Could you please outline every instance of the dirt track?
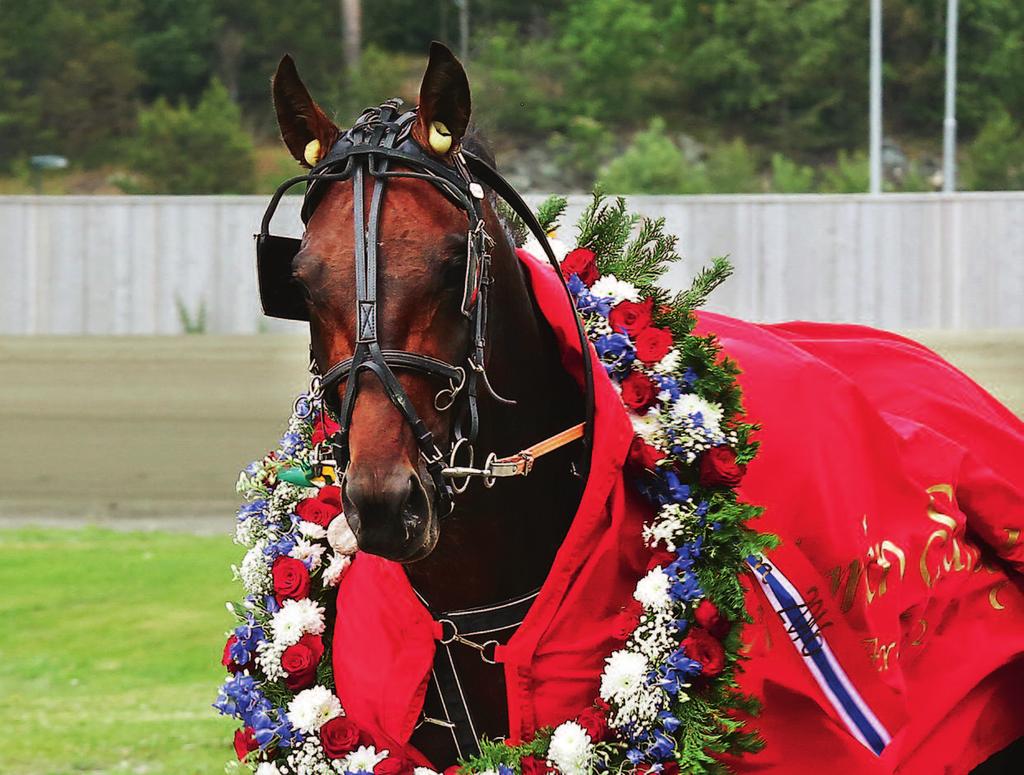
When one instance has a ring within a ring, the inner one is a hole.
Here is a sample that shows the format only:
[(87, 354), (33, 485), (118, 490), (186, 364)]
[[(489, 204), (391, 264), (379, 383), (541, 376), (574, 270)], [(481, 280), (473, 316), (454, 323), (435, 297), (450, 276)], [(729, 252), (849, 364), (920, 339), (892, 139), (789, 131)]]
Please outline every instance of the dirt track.
[[(0, 525), (29, 521), (64, 524), (68, 518), (141, 527), (163, 526), (191, 530), (222, 530), (230, 524), (237, 504), (232, 489), (240, 468), (275, 444), (290, 410), (291, 399), (305, 385), (306, 343), (299, 337), (201, 337), (168, 338), (1, 338), (0, 350)], [(1024, 415), (1024, 331), (1014, 332), (929, 332), (916, 335), (973, 376), (1018, 413)]]

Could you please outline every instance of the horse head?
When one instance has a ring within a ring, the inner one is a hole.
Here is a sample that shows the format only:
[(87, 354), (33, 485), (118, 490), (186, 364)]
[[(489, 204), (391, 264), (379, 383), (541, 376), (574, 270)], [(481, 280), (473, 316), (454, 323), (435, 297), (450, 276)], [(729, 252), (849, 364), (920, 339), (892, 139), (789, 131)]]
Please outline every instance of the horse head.
[[(292, 276), (304, 293), (310, 321), (313, 355), (322, 373), (356, 354), (358, 342), (366, 339), (367, 296), (374, 301), (373, 337), (381, 352), (401, 351), (451, 366), (463, 376), (474, 339), (472, 314), (466, 315), (467, 262), (478, 258), (471, 249), (467, 210), (454, 202), (432, 181), (417, 177), (389, 177), (378, 209), (373, 213), (374, 188), (381, 179), (371, 169), (362, 175), (349, 174), (326, 184), (308, 221), (300, 249), (292, 263)], [(343, 491), (345, 513), (362, 550), (407, 563), (430, 554), (438, 539), (440, 519), (451, 506), (445, 483), (429, 470), (430, 446), (422, 443), (422, 429), (429, 430), (434, 450), (449, 450), (456, 439), (455, 423), (466, 420), (458, 411), (446, 411), (443, 390), (454, 391), (461, 378), (388, 363), (386, 370), (399, 382), (401, 397), (374, 363), (327, 385), (327, 403), (344, 408), (346, 391), (353, 391), (349, 418), (341, 417), (345, 430), (344, 449), (338, 453), (347, 462)], [(423, 78), (416, 113), (396, 142), (453, 170), (470, 118), (470, 91), (464, 68), (446, 47), (434, 43)], [(289, 57), (283, 58), (273, 80), (273, 95), (281, 134), (292, 155), (304, 166), (314, 166), (347, 137), (312, 99)], [(361, 279), (357, 274), (357, 265), (375, 248), (377, 254)], [(486, 220), (495, 218), (489, 202), (473, 203)], [(418, 171), (392, 159), (390, 172)], [(406, 401), (423, 425), (419, 428), (403, 409)], [(365, 135), (355, 135), (352, 143), (364, 142), (374, 132), (370, 122)], [(369, 234), (375, 245), (357, 245), (358, 235)]]

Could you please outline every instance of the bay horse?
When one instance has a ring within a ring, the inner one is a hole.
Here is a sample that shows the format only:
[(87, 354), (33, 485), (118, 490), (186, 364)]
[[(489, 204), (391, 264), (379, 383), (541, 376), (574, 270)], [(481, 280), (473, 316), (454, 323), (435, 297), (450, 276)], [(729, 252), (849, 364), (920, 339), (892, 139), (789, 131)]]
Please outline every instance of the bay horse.
[[(447, 473), (468, 468), (455, 458), (467, 426), (479, 451), (523, 450), (589, 420), (588, 393), (570, 373), (490, 191), (472, 188), (462, 153), (486, 160), (489, 154), (469, 130), (471, 100), (467, 74), (448, 49), (433, 44), (415, 110), (396, 124), (396, 104), (369, 111), (345, 134), (311, 98), (289, 57), (281, 60), (272, 89), (282, 138), (296, 161), (323, 173), (307, 192), (306, 231), (285, 278), (302, 288), (300, 318), (310, 321), (312, 355), (345, 432), (333, 442), (344, 469), (343, 504), (361, 552), (401, 563), (416, 592), (432, 612), (461, 611), (526, 599), (546, 580), (583, 496), (589, 456), (601, 453), (583, 443), (561, 446), (536, 463), (529, 477), (516, 477), (451, 497), (440, 450), (451, 450)], [(744, 639), (750, 689), (767, 701), (761, 723), (770, 745), (752, 767), (809, 769), (830, 746), (846, 765), (865, 772), (926, 772), (919, 762), (958, 761), (941, 743), (958, 722), (942, 715), (948, 702), (1002, 717), (991, 738), (980, 742), (964, 770), (1021, 734), (1017, 716), (1006, 722), (1007, 687), (1024, 680), (1020, 660), (1012, 660), (1022, 633), (1003, 618), (993, 664), (960, 675), (958, 687), (936, 695), (933, 677), (949, 636), (961, 599), (985, 593), (995, 613), (1024, 605), (1020, 536), (1021, 496), (1004, 482), (1023, 480), (1024, 425), (975, 386), (916, 343), (869, 329), (791, 324), (760, 326), (703, 314), (701, 332), (714, 332), (744, 366), (743, 384), (751, 414), (765, 425), (762, 455), (743, 483), (744, 498), (767, 507), (760, 528), (780, 534), (785, 543), (773, 557), (802, 577), (790, 590), (841, 654), (858, 662), (853, 675), (877, 709), (894, 743), (884, 755), (865, 753), (824, 703), (797, 651), (775, 645), (792, 634), (751, 582), (746, 604), (753, 618)], [(451, 651), (464, 703), (473, 713), (476, 734), (499, 738), (510, 730), (504, 673), (480, 644)], [(451, 763), (466, 753), (445, 723), (447, 705), (430, 692), (411, 744), (437, 766)], [(389, 144), (389, 163), (363, 173), (341, 164), (355, 146)], [(474, 218), (490, 238), (486, 271), (480, 271)], [(472, 403), (453, 412), (451, 402), (470, 375)], [(470, 305), (480, 292), (488, 298), (483, 322)], [(965, 468), (963, 450), (977, 453), (986, 465)], [(971, 632), (971, 654), (978, 654), (987, 632)], [(449, 379), (448, 393), (438, 390), (438, 374)], [(437, 177), (456, 180), (446, 195)], [(403, 162), (401, 142), (415, 144)], [(454, 368), (471, 352), (468, 371)], [(329, 162), (341, 146), (338, 166)]]
[[(438, 611), (466, 609), (527, 594), (541, 586), (578, 506), (583, 484), (572, 468), (578, 453), (566, 446), (539, 461), (530, 476), (509, 479), (492, 488), (471, 487), (457, 499), (442, 528), (443, 507), (411, 428), (373, 374), (359, 374), (359, 398), (352, 411), (344, 486), (344, 511), (363, 551), (402, 562), (417, 591)], [(448, 363), (458, 363), (470, 347), (472, 334), (459, 308), (466, 269), (466, 216), (425, 180), (400, 177), (390, 181), (379, 227), (380, 342), (384, 349), (420, 353)], [(521, 266), (491, 197), (482, 203), (487, 232), (492, 236), (486, 378), (503, 401), (484, 389), (479, 396), (478, 450), (520, 450), (582, 421), (582, 390), (563, 368), (553, 334), (536, 307)], [(326, 191), (307, 225), (301, 249), (294, 260), (294, 277), (307, 294), (313, 355), (322, 372), (352, 356), (356, 333), (353, 186), (335, 184)], [(431, 126), (439, 122), (451, 130), (452, 144), (488, 154), (467, 132), (471, 107), (468, 81), (460, 64), (444, 46), (434, 44), (423, 80), (412, 138), (429, 150)], [(313, 100), (287, 57), (272, 82), (274, 99), (284, 143), (301, 164), (311, 141), (330, 149), (342, 133)], [(472, 649), (455, 654), (478, 732), (494, 738), (507, 733), (502, 667), (483, 661)], [(441, 447), (454, 440), (453, 414), (436, 409), (437, 383), (430, 376), (402, 370), (397, 378)], [(457, 757), (451, 735), (443, 728), (425, 723), (412, 740), (433, 762), (452, 762)], [(432, 696), (424, 713), (433, 719), (443, 716)]]

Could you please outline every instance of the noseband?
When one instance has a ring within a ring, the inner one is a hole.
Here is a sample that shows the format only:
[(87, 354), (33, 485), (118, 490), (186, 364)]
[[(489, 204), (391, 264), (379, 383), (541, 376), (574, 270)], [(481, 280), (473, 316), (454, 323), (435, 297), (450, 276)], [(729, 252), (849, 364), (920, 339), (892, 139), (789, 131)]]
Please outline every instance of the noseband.
[[(336, 412), (341, 429), (328, 440), (341, 471), (349, 461), (348, 436), (362, 372), (374, 374), (412, 432), (437, 494), (442, 514), (451, 513), (455, 494), (464, 491), (472, 477), (482, 477), (488, 487), (498, 477), (529, 473), (534, 457), (582, 436), (585, 442), (580, 468), (585, 474), (593, 419), (593, 379), (587, 336), (579, 316), (575, 315), (583, 360), (586, 411), (585, 422), (506, 459), (491, 453), (482, 468), (474, 468), (473, 448), (479, 428), (478, 391), (480, 385), (500, 403), (515, 404), (495, 393), (485, 374), (491, 240), (484, 221), (484, 183), (505, 201), (534, 234), (561, 279), (559, 264), (536, 217), (514, 189), (487, 163), (465, 150), (454, 150), (451, 165), (423, 150), (411, 134), (417, 118), (416, 110), (398, 114), (399, 100), (389, 100), (378, 107), (367, 109), (308, 174), (287, 179), (275, 192), (265, 212), (257, 239), (257, 269), (262, 308), (267, 316), (296, 320), (310, 320), (305, 298), (292, 275), (292, 263), (302, 244), (300, 239), (270, 235), (270, 221), (284, 193), (301, 182), (308, 183), (301, 210), (303, 223), (307, 225), (330, 183), (352, 180), (355, 247), (356, 335), (352, 357), (331, 366), (318, 380), (324, 400)], [(420, 353), (381, 349), (378, 333), (378, 238), (386, 181), (398, 177), (427, 180), (466, 214), (468, 220), (466, 269), (460, 309), (469, 327), (471, 342), (462, 364), (451, 364)], [(435, 395), (435, 409), (453, 412), (453, 441), (446, 455), (442, 452), (393, 370), (416, 371), (447, 384)], [(365, 181), (373, 180), (368, 215), (365, 206)], [(341, 381), (347, 381), (340, 405), (335, 400)], [(570, 306), (573, 298), (562, 279)], [(457, 464), (460, 454), (468, 465)]]

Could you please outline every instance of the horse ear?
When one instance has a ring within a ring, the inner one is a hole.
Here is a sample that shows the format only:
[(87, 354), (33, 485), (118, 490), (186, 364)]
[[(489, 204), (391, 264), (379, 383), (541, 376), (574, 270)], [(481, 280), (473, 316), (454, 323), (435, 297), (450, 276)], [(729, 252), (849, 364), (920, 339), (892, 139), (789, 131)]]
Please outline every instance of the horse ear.
[(333, 146), (340, 133), (338, 128), (312, 98), (301, 79), (291, 56), (286, 54), (280, 61), (272, 82), (273, 99), (280, 131), (285, 144), (295, 159), (305, 166), (310, 167), (316, 164)]
[(471, 111), (471, 100), (468, 78), (462, 65), (450, 50), (441, 43), (434, 41), (430, 46), (429, 60), (421, 84), (419, 94), (417, 138), (423, 146), (443, 156), (453, 149), (457, 149), (468, 127)]

